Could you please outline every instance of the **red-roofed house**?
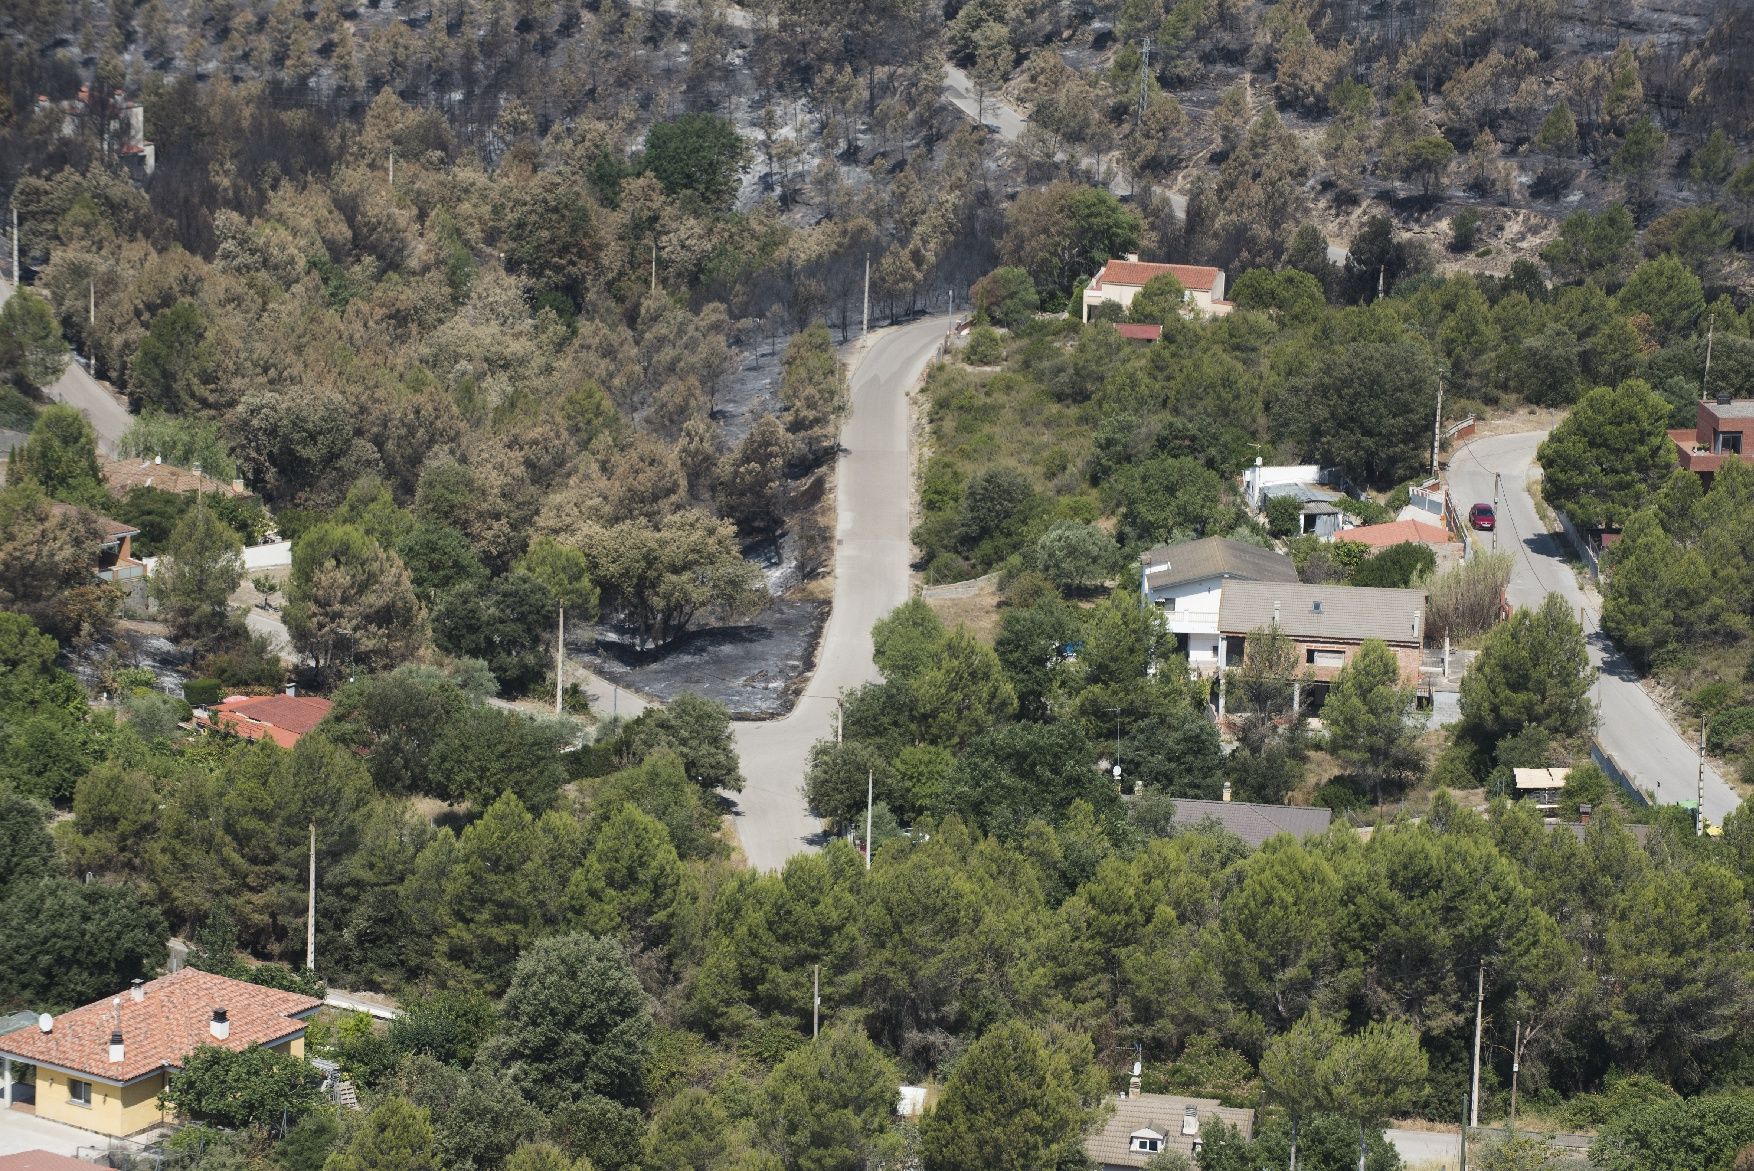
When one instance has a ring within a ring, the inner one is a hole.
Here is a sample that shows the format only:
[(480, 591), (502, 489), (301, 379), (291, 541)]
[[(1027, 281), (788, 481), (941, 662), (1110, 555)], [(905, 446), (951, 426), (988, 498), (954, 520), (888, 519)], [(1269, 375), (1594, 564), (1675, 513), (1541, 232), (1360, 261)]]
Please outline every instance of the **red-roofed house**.
[(187, 968), (62, 1015), (0, 1037), (0, 1084), (7, 1086), (6, 1105), (12, 1105), (15, 1065), (22, 1062), (33, 1071), (36, 1115), (110, 1136), (126, 1136), (167, 1122), (156, 1100), (171, 1075), (196, 1048), (208, 1045), (239, 1052), (256, 1044), (302, 1058), (307, 1020), (322, 1006), (318, 999)]
[(1082, 299), (1082, 320), (1088, 323), (1093, 307), (1111, 302), (1127, 308), (1139, 291), (1153, 278), (1166, 275), (1174, 277), (1184, 288), (1187, 307), (1206, 315), (1223, 316), (1230, 312), (1234, 305), (1223, 300), (1225, 273), (1215, 267), (1141, 262), (1136, 252), (1121, 260), (1109, 260), (1085, 288)]
[(232, 696), (196, 715), (194, 722), (200, 729), (228, 733), (249, 740), (271, 739), (282, 747), (291, 749), (304, 736), (317, 726), (333, 706), (327, 698), (277, 694), (265, 696)]
[(1464, 552), (1462, 544), (1445, 528), (1417, 520), (1398, 520), (1342, 530), (1335, 535), (1335, 540), (1351, 542), (1367, 546), (1374, 552), (1405, 543), (1422, 544), (1432, 550), (1440, 567), (1462, 558)]

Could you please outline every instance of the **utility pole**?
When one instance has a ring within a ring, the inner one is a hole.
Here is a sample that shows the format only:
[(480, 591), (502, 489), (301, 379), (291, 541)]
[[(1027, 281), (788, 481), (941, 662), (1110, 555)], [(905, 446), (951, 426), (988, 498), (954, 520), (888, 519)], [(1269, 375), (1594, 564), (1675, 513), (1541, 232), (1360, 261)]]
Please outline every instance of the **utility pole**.
[(1514, 1143), (1515, 1114), (1516, 1110), (1518, 1074), (1520, 1069), (1520, 1055), (1522, 1044), (1522, 1036), (1519, 1019), (1516, 1023), (1513, 1040), (1512, 1061), (1512, 1078), (1508, 1132), (1509, 1139)]
[(564, 604), (558, 608), (555, 711), (557, 716), (562, 712), (564, 664)]
[(862, 323), (861, 337), (867, 336), (869, 328), (870, 276), (870, 264), (869, 253), (866, 252), (864, 260), (864, 273)]
[(1438, 376), (1436, 409), (1434, 415), (1434, 426), (1431, 461), (1431, 473), (1434, 478), (1438, 475), (1439, 455), (1441, 436), (1441, 422), (1444, 391), (1444, 377), (1441, 371)]
[(867, 817), (865, 847), (865, 868), (869, 871), (872, 863), (873, 847), (872, 841), (874, 802), (874, 769), (868, 769)]
[(657, 241), (654, 233), (651, 246), (651, 290), (654, 294), (657, 290)]
[(813, 970), (813, 1000), (812, 1023), (812, 1036), (813, 1040), (819, 1036), (819, 1012), (821, 1000), (820, 995), (820, 964), (815, 964)]
[(19, 223), (14, 194), (14, 200), (11, 210), (11, 257), (12, 263), (11, 278), (16, 288), (20, 283), (19, 236)]
[(99, 372), (97, 367), (95, 349), (95, 278), (88, 278), (88, 321), (87, 356), (91, 369), (91, 373), (94, 378), (98, 377)]
[(1483, 1021), (1484, 977), (1484, 964), (1481, 960), (1478, 969), (1476, 1030), (1474, 1038), (1472, 1084), (1472, 1092), (1469, 1098), (1469, 1121), (1472, 1126), (1479, 1127), (1478, 1106), (1480, 1071), (1480, 1055)]
[(314, 818), (309, 825), (309, 875), (307, 915), (307, 951), (306, 964), (307, 970), (314, 971), (315, 963), (316, 921), (316, 828)]
[(1148, 103), (1148, 87), (1150, 71), (1150, 59), (1153, 46), (1153, 38), (1148, 34), (1143, 40), (1142, 46), (1143, 56), (1140, 74), (1140, 80), (1135, 121), (1136, 128), (1142, 121), (1142, 116)]
[(1707, 730), (1709, 718), (1701, 720), (1698, 749), (1696, 807), (1696, 836), (1703, 836), (1705, 829), (1705, 822), (1703, 810), (1703, 780), (1705, 765)]
[(390, 188), (393, 189), (395, 180), (395, 154), (392, 150), (389, 154), (388, 173), (388, 183)]
[(1121, 707), (1114, 707), (1107, 710), (1115, 714), (1116, 720), (1115, 749), (1112, 761), (1112, 772), (1113, 778), (1118, 786), (1122, 773), (1120, 761), (1121, 715)]

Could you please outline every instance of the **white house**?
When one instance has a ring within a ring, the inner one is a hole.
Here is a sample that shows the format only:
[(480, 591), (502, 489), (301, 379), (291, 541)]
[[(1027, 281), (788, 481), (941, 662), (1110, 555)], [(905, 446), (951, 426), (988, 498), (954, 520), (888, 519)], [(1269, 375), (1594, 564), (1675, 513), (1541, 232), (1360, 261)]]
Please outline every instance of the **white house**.
[(1137, 253), (1129, 253), (1124, 260), (1109, 260), (1085, 288), (1082, 297), (1081, 319), (1088, 323), (1093, 307), (1106, 303), (1129, 307), (1140, 290), (1153, 278), (1166, 275), (1174, 277), (1183, 287), (1186, 308), (1207, 316), (1223, 316), (1231, 312), (1233, 304), (1224, 300), (1225, 273), (1215, 267), (1141, 262)]
[(1220, 602), (1224, 582), (1234, 580), (1295, 583), (1298, 579), (1291, 559), (1277, 552), (1227, 538), (1213, 537), (1150, 549), (1141, 556), (1141, 589), (1144, 602), (1158, 610), (1192, 669), (1206, 673), (1220, 666)]

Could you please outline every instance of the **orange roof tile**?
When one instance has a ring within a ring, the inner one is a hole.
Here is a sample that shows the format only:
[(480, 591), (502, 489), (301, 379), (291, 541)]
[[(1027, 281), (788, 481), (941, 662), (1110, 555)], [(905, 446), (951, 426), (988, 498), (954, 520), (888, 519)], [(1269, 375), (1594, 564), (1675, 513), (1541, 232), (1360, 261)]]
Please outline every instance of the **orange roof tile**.
[(1110, 259), (1091, 283), (1091, 288), (1101, 288), (1106, 283), (1141, 287), (1155, 277), (1165, 275), (1173, 276), (1186, 290), (1209, 291), (1213, 289), (1221, 275), (1220, 270), (1214, 267), (1118, 260)]
[[(321, 1007), (319, 999), (261, 986), (190, 968), (144, 983), (142, 998), (136, 1002), (126, 990), (116, 998), (86, 1005), (54, 1019), (48, 1034), (33, 1026), (0, 1037), (0, 1052), (27, 1062), (52, 1066), (114, 1084), (128, 1083), (167, 1066), (177, 1066), (197, 1047), (210, 1044), (234, 1051), (303, 1034), (304, 1019)], [(226, 1008), (231, 1028), (226, 1040), (215, 1039), (210, 1028), (215, 1008)], [(116, 1064), (109, 1060), (109, 1042), (113, 1030), (123, 1033), (124, 1060)]]
[(283, 747), (290, 748), (319, 724), (333, 706), (329, 700), (320, 697), (277, 694), (266, 696), (233, 696), (212, 707), (206, 720), (197, 722), (250, 740), (271, 739)]
[(1438, 544), (1452, 543), (1455, 539), (1443, 528), (1412, 520), (1396, 521), (1344, 530), (1337, 534), (1336, 539), (1353, 542), (1379, 549), (1401, 543)]
[(1159, 324), (1116, 323), (1115, 328), (1120, 335), (1131, 340), (1156, 341), (1160, 339), (1164, 328)]
[(38, 1149), (0, 1157), (0, 1171), (92, 1171), (97, 1164)]
[(114, 459), (100, 454), (98, 458), (100, 473), (110, 494), (121, 496), (136, 487), (152, 487), (178, 494), (200, 490), (205, 493), (232, 496), (247, 496), (247, 492), (228, 482), (172, 465), (140, 458)]

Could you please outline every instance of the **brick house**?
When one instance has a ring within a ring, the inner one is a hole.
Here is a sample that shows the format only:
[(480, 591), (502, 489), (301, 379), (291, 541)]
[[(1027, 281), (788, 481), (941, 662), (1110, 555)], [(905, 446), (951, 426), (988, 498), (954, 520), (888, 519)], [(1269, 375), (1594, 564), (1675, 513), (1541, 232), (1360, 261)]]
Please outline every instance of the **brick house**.
[(1720, 400), (1697, 403), (1696, 423), (1693, 429), (1676, 429), (1667, 432), (1677, 447), (1679, 466), (1702, 476), (1704, 488), (1709, 489), (1712, 477), (1725, 458), (1744, 458), (1754, 453), (1754, 400)]
[(1235, 581), (1226, 583), (1220, 602), (1218, 626), (1224, 642), (1221, 652), (1224, 667), (1235, 666), (1243, 660), (1247, 634), (1275, 625), (1295, 643), (1304, 680), (1330, 682), (1355, 655), (1366, 638), (1385, 642), (1399, 661), (1402, 683), (1415, 685), (1420, 679), (1426, 597), (1421, 590), (1341, 586), (1264, 581)]

